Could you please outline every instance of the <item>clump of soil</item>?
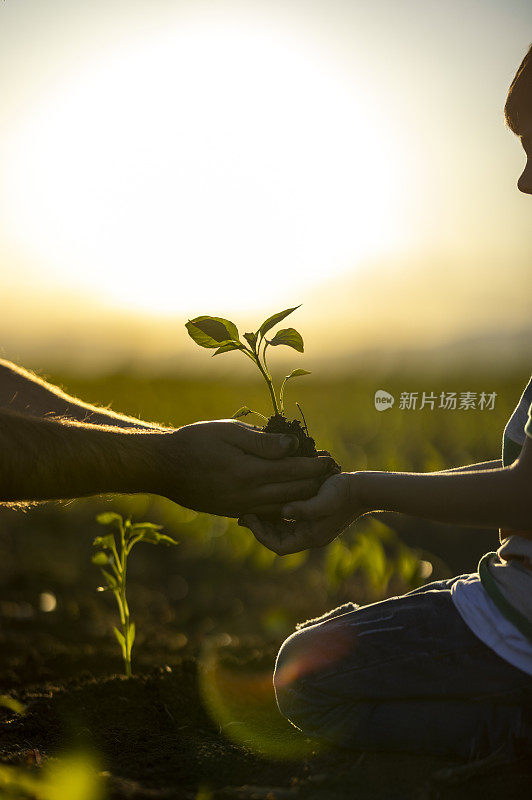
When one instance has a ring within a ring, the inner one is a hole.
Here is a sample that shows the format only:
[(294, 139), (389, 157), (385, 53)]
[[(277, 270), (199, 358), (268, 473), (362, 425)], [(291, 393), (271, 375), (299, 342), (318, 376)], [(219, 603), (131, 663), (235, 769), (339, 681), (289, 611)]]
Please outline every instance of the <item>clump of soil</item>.
[(262, 430), (268, 433), (283, 433), (292, 435), (297, 437), (299, 444), (297, 450), (290, 454), (291, 456), (316, 457), (317, 453), (314, 439), (308, 435), (308, 431), (299, 420), (289, 420), (283, 415), (278, 414), (270, 417), (267, 424)]

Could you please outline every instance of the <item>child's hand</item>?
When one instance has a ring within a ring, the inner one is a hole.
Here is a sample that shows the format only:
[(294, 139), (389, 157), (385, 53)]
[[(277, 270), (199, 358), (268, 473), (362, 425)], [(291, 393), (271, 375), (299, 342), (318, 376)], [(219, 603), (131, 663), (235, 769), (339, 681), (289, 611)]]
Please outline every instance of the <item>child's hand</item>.
[(293, 502), (283, 507), (283, 516), (288, 519), (278, 522), (271, 522), (260, 520), (254, 515), (243, 516), (238, 522), (243, 526), (248, 527), (262, 544), (280, 555), (284, 555), (315, 547), (321, 547), (328, 544), (356, 519), (369, 510), (363, 507), (357, 489), (356, 473), (340, 473), (329, 478), (324, 482), (316, 495), (308, 500)]

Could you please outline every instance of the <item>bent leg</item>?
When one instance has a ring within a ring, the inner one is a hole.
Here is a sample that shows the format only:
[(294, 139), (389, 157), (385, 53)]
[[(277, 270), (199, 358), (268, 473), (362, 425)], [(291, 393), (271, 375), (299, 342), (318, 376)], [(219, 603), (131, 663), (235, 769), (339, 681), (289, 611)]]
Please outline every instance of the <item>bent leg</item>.
[(279, 653), (274, 678), (277, 700), (281, 712), (306, 733), (349, 747), (377, 750), (393, 750), (461, 757), (466, 759), (481, 758), (501, 749), (511, 755), (532, 749), (532, 681), (530, 676), (501, 659), (471, 632), (455, 609), (448, 590), (412, 593), (359, 608), (299, 630), (286, 640)]
[(451, 578), (432, 581), (406, 593), (401, 596), (405, 596), (433, 591), (450, 590), (454, 583), (459, 580), (469, 577), (469, 573), (465, 573)]

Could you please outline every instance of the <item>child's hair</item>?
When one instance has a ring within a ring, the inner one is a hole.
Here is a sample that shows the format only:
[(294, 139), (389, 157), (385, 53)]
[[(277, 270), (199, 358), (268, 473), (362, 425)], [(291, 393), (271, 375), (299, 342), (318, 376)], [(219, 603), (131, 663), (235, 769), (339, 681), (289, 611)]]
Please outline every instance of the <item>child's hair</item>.
[(504, 110), (506, 122), (511, 131), (517, 135), (522, 135), (523, 131), (523, 122), (526, 123), (532, 119), (532, 44), (520, 65), (510, 86)]

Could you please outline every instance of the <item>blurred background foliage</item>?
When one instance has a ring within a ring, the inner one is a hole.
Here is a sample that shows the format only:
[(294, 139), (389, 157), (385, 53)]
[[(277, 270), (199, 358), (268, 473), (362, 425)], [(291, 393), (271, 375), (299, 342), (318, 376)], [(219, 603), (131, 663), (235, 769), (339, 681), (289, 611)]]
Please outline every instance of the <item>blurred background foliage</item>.
[[(138, 547), (130, 566), (131, 611), (139, 622), (138, 655), (141, 664), (143, 642), (156, 647), (159, 626), (171, 627), (174, 650), (201, 640), (205, 634), (228, 632), (233, 636), (256, 634), (276, 642), (291, 631), (296, 622), (317, 615), (348, 600), (364, 604), (413, 589), (424, 582), (475, 569), (479, 555), (496, 545), (497, 532), (440, 526), (387, 513), (363, 518), (326, 548), (279, 558), (231, 520), (195, 513), (154, 495), (91, 498), (36, 506), (23, 512), (5, 508), (0, 511), (0, 575), (3, 585), (0, 614), (5, 617), (63, 615), (66, 623), (91, 625), (91, 632), (107, 637), (110, 629), (100, 613), (110, 599), (95, 595), (99, 572), (90, 563), (91, 541), (98, 532), (94, 515), (108, 509), (161, 524), (180, 544), (162, 555), (156, 548)], [(526, 382), (528, 375), (472, 374), (459, 371), (440, 377), (408, 372), (339, 377), (322, 382), (313, 375), (287, 391), (287, 414), (297, 416), (296, 400), (301, 404), (317, 446), (330, 451), (346, 470), (370, 469), (430, 471), (497, 458), (500, 454), (502, 430)], [(267, 397), (259, 381), (213, 381), (175, 377), (144, 378), (130, 373), (95, 377), (47, 376), (67, 391), (90, 402), (153, 421), (178, 426), (199, 420), (230, 417), (243, 403), (267, 413)], [(498, 393), (494, 410), (401, 410), (397, 404), (401, 392), (481, 391)], [(376, 412), (373, 395), (378, 388), (391, 392), (397, 398), (392, 410)], [(161, 640), (168, 651), (167, 634)]]

